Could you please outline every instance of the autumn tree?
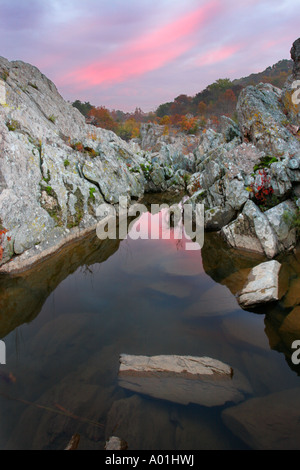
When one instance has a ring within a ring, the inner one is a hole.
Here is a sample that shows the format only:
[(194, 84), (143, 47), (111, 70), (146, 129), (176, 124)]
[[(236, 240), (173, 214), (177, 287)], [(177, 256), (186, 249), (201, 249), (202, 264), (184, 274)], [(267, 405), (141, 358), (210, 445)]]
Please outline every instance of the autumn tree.
[(177, 114), (184, 115), (188, 113), (189, 113), (190, 109), (191, 102), (191, 98), (184, 94), (180, 95), (174, 99), (174, 102), (171, 107), (171, 114), (175, 115)]
[(205, 102), (201, 101), (198, 105), (197, 110), (199, 114), (204, 116), (206, 114), (207, 110), (207, 104)]
[(191, 117), (183, 116), (180, 122), (180, 126), (182, 131), (186, 132), (188, 134), (196, 134), (199, 128), (198, 121), (196, 117)]
[(131, 118), (120, 124), (119, 125), (116, 130), (117, 135), (126, 141), (129, 141), (130, 139), (137, 138), (140, 136), (140, 123), (136, 121), (132, 116)]
[(117, 125), (110, 113), (105, 107), (101, 106), (102, 107), (97, 107), (90, 110), (89, 115), (89, 117), (93, 117), (95, 125), (104, 129), (116, 131)]

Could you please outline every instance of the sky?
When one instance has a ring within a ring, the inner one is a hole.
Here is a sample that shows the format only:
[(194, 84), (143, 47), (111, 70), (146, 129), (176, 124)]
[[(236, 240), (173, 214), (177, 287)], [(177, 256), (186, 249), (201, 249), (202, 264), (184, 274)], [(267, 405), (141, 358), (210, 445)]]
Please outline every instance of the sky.
[(0, 0), (0, 55), (10, 60), (21, 60), (36, 66), (55, 83), (62, 96), (69, 101), (79, 100), (99, 106), (131, 112), (138, 106), (145, 112), (155, 111), (160, 104), (171, 101), (180, 94), (194, 95), (219, 78), (239, 78), (261, 71), (282, 59), (289, 59), (292, 43), (300, 36), (299, 17), (300, 10), (299, 0), (195, 0)]

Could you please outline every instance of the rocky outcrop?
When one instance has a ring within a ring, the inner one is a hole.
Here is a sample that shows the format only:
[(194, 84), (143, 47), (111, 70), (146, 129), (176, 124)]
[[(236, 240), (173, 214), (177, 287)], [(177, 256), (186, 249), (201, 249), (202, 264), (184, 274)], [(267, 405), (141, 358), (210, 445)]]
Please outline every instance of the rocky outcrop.
[(237, 106), (238, 119), (244, 138), (253, 143), (256, 147), (267, 155), (278, 158), (290, 157), (294, 153), (299, 151), (299, 142), (286, 126), (287, 120), (281, 102), (281, 90), (269, 84), (260, 84), (257, 86), (250, 86), (244, 89), (240, 94)]
[(185, 203), (204, 205), (206, 231), (220, 231), (230, 247), (261, 253), (271, 260), (281, 253), (294, 248), (297, 243), (300, 201), (300, 156), (299, 109), (292, 99), (292, 83), (299, 79), (299, 39), (294, 43), (291, 53), (294, 63), (293, 74), (282, 91), (272, 85), (263, 83), (245, 88), (239, 96), (237, 107), (237, 123), (225, 116), (221, 120), (220, 133), (209, 128), (198, 137), (172, 134), (165, 126), (146, 124), (142, 126), (140, 140), (127, 143), (111, 132), (86, 124), (79, 111), (63, 100), (53, 83), (34, 67), (19, 61), (13, 62), (0, 58), (0, 197), (0, 223), (1, 265), (18, 256), (19, 264), (35, 260), (51, 252), (71, 238), (94, 229), (98, 221), (96, 210), (101, 203), (117, 204), (120, 196), (127, 196), (130, 201), (139, 200), (146, 192), (187, 191), (190, 197)]
[[(197, 171), (191, 178), (187, 188), (190, 195), (188, 202), (194, 206), (201, 203), (205, 206), (205, 230), (220, 231), (227, 243), (234, 248), (260, 253), (271, 259), (281, 253), (294, 248), (297, 242), (297, 227), (299, 216), (300, 198), (300, 135), (297, 131), (297, 127), (293, 126), (283, 98), (285, 92), (269, 84), (262, 83), (257, 86), (249, 86), (242, 91), (239, 97), (237, 107), (238, 124), (224, 117), (220, 133), (210, 130), (203, 134), (198, 148), (195, 153)], [(299, 40), (294, 43), (291, 55), (295, 62), (293, 81), (298, 73)]]
[(54, 84), (36, 68), (20, 61), (10, 62), (0, 57), (0, 84), (1, 94), (0, 117), (0, 231), (5, 229), (0, 240), (3, 251), (0, 264), (5, 264), (12, 258), (18, 257), (20, 266), (24, 260), (40, 258), (70, 239), (95, 228), (99, 219), (96, 214), (97, 208), (101, 203), (118, 204), (120, 196), (127, 196), (129, 200), (139, 200), (146, 191), (182, 191), (186, 188), (187, 174), (194, 171), (194, 158), (191, 152), (181, 152), (180, 144), (163, 146), (161, 153), (144, 151), (135, 142), (127, 143), (111, 132), (86, 124), (83, 116), (61, 97)]
[(0, 58), (0, 71), (5, 72), (6, 81), (1, 82), (5, 90), (6, 104), (0, 107), (0, 131), (1, 185), (0, 204), (1, 224), (8, 232), (2, 244), (4, 250), (2, 262), (7, 262), (11, 257), (25, 253), (34, 255), (67, 238), (72, 231), (89, 229), (97, 224), (96, 209), (102, 202), (116, 203), (120, 194), (137, 199), (143, 195), (145, 180), (140, 164), (144, 158), (112, 132), (86, 125), (83, 116), (60, 96), (54, 84), (35, 68), (22, 62), (9, 62)]
[(293, 44), (291, 51), (291, 58), (292, 58), (294, 62), (293, 69), (293, 75), (295, 79), (300, 79), (300, 38), (299, 37)]
[(286, 83), (283, 89), (282, 94), (282, 100), (284, 105), (284, 109), (286, 114), (293, 124), (299, 129), (300, 123), (300, 92), (298, 91), (300, 87), (299, 85), (300, 75), (300, 38), (293, 43), (291, 50), (291, 57), (294, 61), (293, 68), (293, 74), (289, 78)]

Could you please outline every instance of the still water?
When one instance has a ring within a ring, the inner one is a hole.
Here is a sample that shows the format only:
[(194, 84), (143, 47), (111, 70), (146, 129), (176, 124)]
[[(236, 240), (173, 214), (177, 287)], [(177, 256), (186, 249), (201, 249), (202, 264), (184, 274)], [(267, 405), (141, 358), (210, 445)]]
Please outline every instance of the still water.
[[(73, 434), (80, 433), (79, 449), (104, 449), (106, 439), (114, 434), (127, 441), (129, 449), (177, 450), (276, 448), (300, 448), (300, 443), (294, 442), (293, 433), (299, 430), (299, 405), (292, 400), (300, 394), (300, 381), (297, 368), (291, 362), (291, 340), (298, 337), (292, 327), (281, 328), (288, 315), (300, 301), (298, 294), (300, 257), (295, 253), (283, 259), (287, 292), (281, 302), (257, 311), (242, 311), (234, 296), (242, 286), (252, 266), (265, 260), (252, 255), (237, 253), (225, 246), (216, 234), (206, 234), (203, 250), (185, 251), (185, 240), (143, 240), (101, 241), (93, 234), (62, 251), (28, 272), (13, 277), (0, 279), (0, 336), (6, 343), (7, 365), (0, 365), (0, 449), (64, 449)], [(194, 403), (182, 404), (131, 391), (119, 386), (118, 375), (120, 354), (209, 356), (229, 365), (247, 381), (247, 391), (241, 403), (226, 402), (221, 405), (209, 407)], [(152, 220), (150, 214), (145, 214), (139, 224), (147, 228)], [(224, 412), (234, 408), (233, 418), (224, 419)], [(241, 417), (242, 424), (235, 425)]]

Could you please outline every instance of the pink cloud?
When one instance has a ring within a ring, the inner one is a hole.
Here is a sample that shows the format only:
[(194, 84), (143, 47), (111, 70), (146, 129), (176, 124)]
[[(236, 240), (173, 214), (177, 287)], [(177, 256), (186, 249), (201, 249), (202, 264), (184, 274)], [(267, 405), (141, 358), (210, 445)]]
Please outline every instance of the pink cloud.
[(214, 50), (209, 51), (200, 57), (197, 58), (197, 63), (200, 65), (210, 65), (218, 63), (223, 61), (231, 57), (242, 48), (241, 44), (237, 45), (229, 45), (218, 48)]
[(196, 39), (191, 36), (202, 26), (220, 10), (220, 5), (219, 0), (215, 0), (180, 18), (138, 38), (105, 58), (94, 62), (87, 66), (80, 68), (74, 70), (58, 80), (59, 85), (70, 84), (76, 84), (78, 89), (82, 89), (88, 86), (94, 86), (102, 84), (110, 84), (121, 82), (129, 78), (140, 76), (146, 73), (157, 69), (163, 66), (182, 55), (195, 45)]

